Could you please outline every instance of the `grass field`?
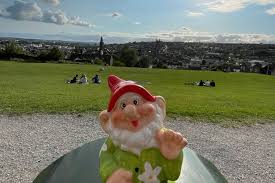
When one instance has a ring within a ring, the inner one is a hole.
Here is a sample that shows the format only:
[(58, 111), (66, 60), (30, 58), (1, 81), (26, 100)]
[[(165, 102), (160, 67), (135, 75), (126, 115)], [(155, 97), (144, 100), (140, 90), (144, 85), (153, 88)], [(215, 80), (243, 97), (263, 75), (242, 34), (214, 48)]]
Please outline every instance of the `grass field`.
[[(109, 67), (104, 72), (98, 72), (101, 66), (87, 65), (36, 63), (26, 63), (10, 62), (0, 61), (0, 113), (5, 114), (46, 113), (78, 113), (94, 111), (99, 111), (106, 108), (109, 98), (110, 92), (107, 86), (107, 78), (109, 74), (116, 74), (122, 78), (136, 81), (144, 86), (154, 94), (163, 96), (167, 102), (167, 109), (168, 115), (172, 116), (177, 115), (203, 119), (219, 122), (223, 120), (233, 120), (241, 123), (250, 119), (269, 119), (275, 122), (275, 77), (257, 74), (196, 71), (170, 70), (148, 69)], [(73, 77), (76, 74), (86, 73), (90, 79), (95, 73), (99, 73), (103, 82), (101, 85), (87, 84), (89, 85), (69, 84), (65, 84), (65, 80)], [(215, 80), (217, 87), (213, 88), (201, 87), (186, 85), (184, 83), (202, 80)]]

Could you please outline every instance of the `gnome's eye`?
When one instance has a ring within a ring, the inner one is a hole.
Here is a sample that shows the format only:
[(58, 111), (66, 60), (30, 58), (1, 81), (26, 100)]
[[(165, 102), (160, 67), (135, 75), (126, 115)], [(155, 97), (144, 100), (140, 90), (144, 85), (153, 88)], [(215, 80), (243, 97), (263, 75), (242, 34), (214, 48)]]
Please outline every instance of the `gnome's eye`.
[(123, 101), (120, 105), (121, 109), (123, 109), (127, 106), (126, 105)]
[(136, 98), (134, 101), (133, 99), (133, 104), (136, 105), (138, 105), (138, 100)]

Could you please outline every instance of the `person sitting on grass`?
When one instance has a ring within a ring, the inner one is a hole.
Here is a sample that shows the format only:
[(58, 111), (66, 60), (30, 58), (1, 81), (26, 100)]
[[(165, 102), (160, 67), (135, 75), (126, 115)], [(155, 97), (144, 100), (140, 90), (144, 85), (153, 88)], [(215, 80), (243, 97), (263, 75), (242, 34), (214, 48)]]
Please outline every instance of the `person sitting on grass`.
[(208, 79), (205, 83), (206, 88), (207, 87), (210, 87), (210, 81)]
[(215, 83), (213, 79), (210, 83), (211, 88), (212, 87), (215, 87)]
[(88, 84), (88, 80), (86, 75), (84, 74), (83, 73), (79, 81), (79, 84)]
[(67, 83), (72, 83), (70, 84), (74, 83), (77, 83), (78, 78), (77, 80), (78, 74), (76, 74), (73, 78), (72, 80), (67, 81)]
[(99, 77), (100, 76), (96, 74), (92, 79), (92, 82), (96, 84), (100, 84), (101, 82)]
[(204, 86), (204, 83), (201, 79), (198, 86)]

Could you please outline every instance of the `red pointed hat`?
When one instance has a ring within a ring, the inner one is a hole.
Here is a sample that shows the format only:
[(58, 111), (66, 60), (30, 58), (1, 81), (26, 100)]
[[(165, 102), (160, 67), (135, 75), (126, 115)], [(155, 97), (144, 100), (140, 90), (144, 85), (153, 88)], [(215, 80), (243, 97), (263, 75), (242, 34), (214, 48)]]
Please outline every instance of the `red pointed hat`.
[(114, 75), (110, 75), (108, 78), (108, 84), (111, 91), (111, 96), (108, 107), (108, 112), (110, 112), (113, 108), (114, 107), (116, 102), (119, 98), (119, 97), (128, 92), (131, 92), (139, 94), (141, 96), (148, 101), (150, 101), (152, 102), (156, 100), (156, 97), (151, 95), (145, 88), (139, 85), (132, 81), (126, 81)]

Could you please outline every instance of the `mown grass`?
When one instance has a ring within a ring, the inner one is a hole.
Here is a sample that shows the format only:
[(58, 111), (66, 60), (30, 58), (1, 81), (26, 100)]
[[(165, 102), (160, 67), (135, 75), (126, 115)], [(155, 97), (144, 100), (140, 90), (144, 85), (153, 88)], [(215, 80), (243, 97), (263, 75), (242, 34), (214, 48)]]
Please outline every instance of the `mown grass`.
[[(116, 74), (122, 78), (136, 81), (144, 86), (154, 94), (163, 96), (167, 102), (167, 111), (169, 116), (183, 116), (208, 120), (217, 122), (232, 120), (238, 123), (251, 123), (250, 121), (275, 121), (275, 77), (265, 75), (242, 73), (230, 73), (198, 71), (169, 70), (108, 67), (104, 72), (98, 72), (101, 66), (69, 64), (29, 63), (23, 63), (0, 61), (0, 113), (5, 114), (48, 113), (78, 113), (96, 111), (106, 109), (109, 98), (110, 92), (107, 86), (107, 78), (109, 74)], [(99, 85), (90, 84), (86, 85), (72, 84), (65, 84), (65, 80), (73, 77), (77, 73), (79, 74), (84, 73), (88, 75), (89, 79), (96, 73), (100, 74), (103, 83)], [(183, 84), (190, 82), (201, 80), (215, 80), (217, 87), (212, 88), (192, 86)]]

